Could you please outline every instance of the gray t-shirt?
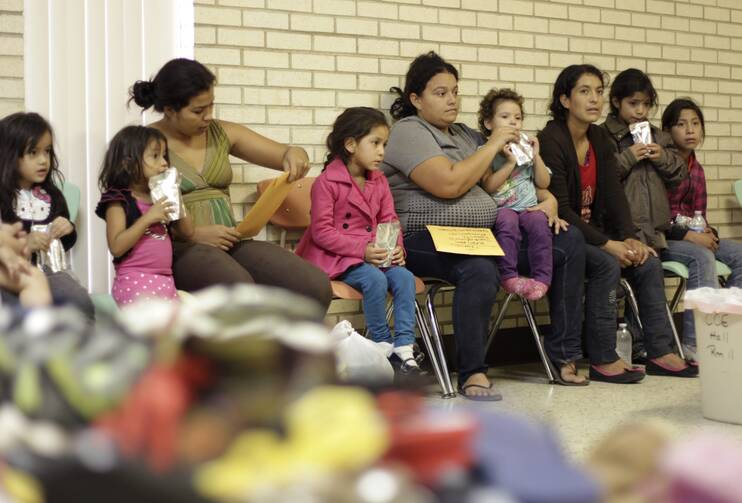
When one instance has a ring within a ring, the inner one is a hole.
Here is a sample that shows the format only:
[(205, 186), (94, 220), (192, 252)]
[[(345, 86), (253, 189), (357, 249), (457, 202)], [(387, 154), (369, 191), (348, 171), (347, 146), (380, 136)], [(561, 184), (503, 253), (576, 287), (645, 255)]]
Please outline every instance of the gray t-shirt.
[(469, 227), (494, 227), (497, 207), (491, 196), (478, 185), (474, 185), (467, 193), (457, 199), (443, 199), (435, 197), (418, 186), (411, 180), (410, 175), (417, 166), (430, 158), (443, 155), (455, 163), (463, 160), (474, 154), (483, 141), (481, 135), (476, 131), (463, 124), (457, 123), (449, 127), (450, 134), (446, 134), (417, 116), (410, 116), (400, 120), (392, 127), (381, 170), (387, 176), (398, 216), (405, 232), (415, 232), (424, 230), (426, 224), (435, 225)]

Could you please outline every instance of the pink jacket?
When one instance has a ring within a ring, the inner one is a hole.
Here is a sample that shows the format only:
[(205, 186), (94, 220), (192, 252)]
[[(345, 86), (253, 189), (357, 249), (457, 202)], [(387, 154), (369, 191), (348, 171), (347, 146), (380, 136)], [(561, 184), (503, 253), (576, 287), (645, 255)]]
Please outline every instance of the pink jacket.
[[(311, 188), (311, 223), (297, 246), (296, 253), (326, 272), (330, 278), (335, 278), (352, 266), (364, 262), (366, 245), (375, 241), (376, 228), (378, 223), (398, 220), (389, 186), (385, 176), (379, 171), (370, 171), (363, 192), (352, 179), (345, 165), (340, 159), (336, 157), (318, 177)], [(401, 232), (397, 243), (402, 246)]]

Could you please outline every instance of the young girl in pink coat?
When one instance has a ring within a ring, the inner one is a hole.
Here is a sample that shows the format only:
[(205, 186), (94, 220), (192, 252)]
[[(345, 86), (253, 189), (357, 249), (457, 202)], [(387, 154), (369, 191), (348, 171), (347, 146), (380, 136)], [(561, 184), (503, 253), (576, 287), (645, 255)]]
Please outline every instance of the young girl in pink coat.
[[(378, 223), (398, 221), (387, 180), (379, 170), (389, 132), (386, 120), (382, 113), (372, 108), (356, 107), (345, 110), (336, 120), (327, 141), (328, 154), (324, 170), (316, 180), (311, 191), (311, 223), (297, 247), (297, 254), (325, 271), (330, 277), (344, 282), (362, 292), (364, 313), (372, 341), (393, 344), (393, 352), (401, 361), (402, 373), (419, 372), (419, 367), (413, 354), (413, 345), (415, 337), (415, 278), (404, 266), (405, 261), (401, 232), (392, 254), (392, 266), (380, 267), (387, 259), (388, 250), (374, 246)], [(393, 294), (395, 333), (394, 338), (386, 321), (385, 309), (388, 290)]]

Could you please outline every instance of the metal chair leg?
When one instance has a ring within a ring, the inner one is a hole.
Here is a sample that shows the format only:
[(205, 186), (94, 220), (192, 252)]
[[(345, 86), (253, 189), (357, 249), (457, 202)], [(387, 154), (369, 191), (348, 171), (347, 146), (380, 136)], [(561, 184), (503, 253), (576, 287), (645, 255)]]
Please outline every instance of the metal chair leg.
[[(642, 333), (644, 333), (643, 325), (640, 319), (638, 304), (633, 290), (626, 279), (621, 278), (620, 283), (626, 294), (631, 308), (635, 315), (637, 322)], [(679, 356), (684, 359), (686, 358), (677, 332), (669, 305), (665, 304), (668, 318), (678, 350)]]
[(548, 379), (550, 383), (555, 382), (555, 379), (547, 356), (543, 346), (543, 341), (541, 336), (531, 306), (526, 298), (519, 296), (522, 304), (524, 313), (527, 319), (532, 334), (542, 361)]
[(444, 390), (444, 397), (448, 397), (455, 396), (455, 392), (452, 385), (446, 362), (445, 353), (443, 349), (439, 326), (437, 316), (435, 312), (433, 301), (438, 290), (442, 285), (432, 285), (426, 296), (426, 305), (429, 322), (427, 326), (432, 347), (431, 353), (436, 355), (438, 359), (438, 363), (441, 371), (442, 386)]
[(644, 332), (643, 326), (640, 318), (638, 304), (633, 290), (628, 282), (625, 278), (620, 278), (620, 286), (624, 289), (629, 305), (633, 312), (636, 320), (642, 333)]
[(685, 354), (681, 342), (680, 338), (675, 325), (673, 317), (672, 312), (669, 305), (665, 304), (667, 313), (673, 334), (680, 358), (685, 359)]
[(441, 388), (443, 398), (451, 398), (457, 396), (452, 385), (445, 360), (439, 356), (432, 339), (430, 326), (424, 312), (416, 300), (415, 305), (417, 322), (422, 338), (430, 359), (432, 367)]
[(393, 316), (393, 303), (391, 299), (390, 298), (387, 302), (386, 313), (386, 318), (387, 324), (390, 324)]
[(685, 278), (679, 277), (679, 284), (676, 290), (670, 303), (670, 311), (675, 312), (679, 304), (680, 300), (684, 293), (686, 289), (687, 284), (687, 280)]
[(486, 345), (485, 350), (485, 355), (488, 354), (491, 345), (493, 341), (495, 336), (501, 325), (510, 302), (515, 295), (514, 293), (509, 293), (499, 310), (495, 323), (491, 326)]

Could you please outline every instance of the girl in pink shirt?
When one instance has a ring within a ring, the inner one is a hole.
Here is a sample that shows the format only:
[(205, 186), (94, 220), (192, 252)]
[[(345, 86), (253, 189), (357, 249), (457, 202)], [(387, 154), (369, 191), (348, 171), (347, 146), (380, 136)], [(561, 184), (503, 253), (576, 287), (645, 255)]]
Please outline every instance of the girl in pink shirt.
[[(362, 292), (364, 313), (371, 338), (376, 342), (394, 344), (393, 352), (401, 361), (402, 372), (420, 372), (419, 367), (413, 353), (415, 334), (415, 278), (404, 266), (405, 260), (401, 232), (391, 255), (391, 267), (379, 267), (388, 259), (388, 250), (375, 247), (377, 224), (398, 220), (387, 180), (379, 170), (389, 133), (389, 129), (384, 115), (374, 108), (356, 107), (347, 109), (337, 118), (327, 139), (328, 154), (324, 170), (312, 186), (311, 223), (297, 247), (297, 254), (324, 270), (331, 278), (340, 280)], [(395, 333), (394, 338), (386, 321), (385, 309), (388, 290), (393, 294)]]
[(168, 225), (168, 213), (173, 205), (165, 199), (153, 202), (148, 185), (149, 178), (163, 172), (168, 168), (167, 141), (161, 132), (154, 128), (139, 126), (127, 126), (114, 136), (109, 146), (99, 178), (102, 196), (95, 213), (105, 220), (108, 245), (112, 255), (116, 271), (112, 292), (115, 301), (120, 305), (128, 304), (141, 297), (177, 298), (172, 271), (172, 251), (171, 230), (181, 239), (189, 240), (193, 233), (193, 225), (189, 215)]

